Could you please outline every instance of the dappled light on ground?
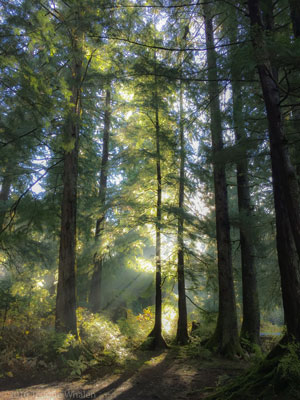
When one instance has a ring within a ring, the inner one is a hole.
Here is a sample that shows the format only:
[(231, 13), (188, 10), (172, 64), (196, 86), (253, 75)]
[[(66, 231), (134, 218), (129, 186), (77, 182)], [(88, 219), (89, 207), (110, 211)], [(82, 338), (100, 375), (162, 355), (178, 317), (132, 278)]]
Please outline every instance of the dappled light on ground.
[(81, 381), (70, 383), (62, 382), (49, 385), (39, 385), (13, 391), (0, 392), (0, 398), (6, 400), (17, 398), (25, 398), (29, 400), (65, 400), (69, 399), (128, 400), (168, 400), (201, 399), (211, 391), (206, 389), (240, 373), (246, 366), (239, 361), (229, 361), (213, 358), (209, 360), (190, 360), (174, 350), (159, 352), (139, 352), (137, 359), (128, 364), (123, 373), (116, 373), (112, 372), (90, 383)]

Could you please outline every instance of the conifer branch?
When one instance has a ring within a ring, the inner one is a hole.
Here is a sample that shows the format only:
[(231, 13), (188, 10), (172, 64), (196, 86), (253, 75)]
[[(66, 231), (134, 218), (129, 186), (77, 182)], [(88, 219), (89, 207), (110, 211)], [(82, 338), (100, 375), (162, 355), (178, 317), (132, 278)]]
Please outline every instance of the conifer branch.
[(92, 35), (88, 35), (88, 37), (92, 38), (96, 38), (104, 40), (111, 40), (124, 42), (151, 49), (152, 49), (177, 52), (198, 51), (205, 52), (205, 51), (214, 49), (219, 48), (228, 47), (236, 45), (242, 45), (246, 43), (251, 42), (251, 40), (238, 41), (230, 43), (217, 45), (212, 47), (194, 47), (190, 48), (186, 47), (184, 48), (172, 47), (168, 47), (156, 45), (153, 45), (125, 38), (113, 36), (104, 36)]
[(38, 127), (36, 127), (27, 132), (7, 142), (1, 142), (2, 148), (5, 147), (10, 144), (16, 141), (33, 133), (38, 129), (40, 128)]
[(202, 308), (198, 305), (192, 300), (191, 299), (188, 295), (185, 295), (188, 300), (197, 308), (205, 313), (210, 314), (217, 314), (217, 312), (215, 311), (208, 311)]
[(1, 229), (0, 234), (0, 235), (10, 226), (14, 219), (16, 215), (17, 208), (24, 197), (32, 188), (32, 187), (40, 181), (47, 175), (48, 171), (55, 167), (60, 163), (61, 163), (63, 159), (60, 159), (59, 161), (55, 163), (45, 170), (45, 172), (30, 185), (19, 197), (15, 202), (11, 208), (10, 213), (10, 219), (8, 223)]

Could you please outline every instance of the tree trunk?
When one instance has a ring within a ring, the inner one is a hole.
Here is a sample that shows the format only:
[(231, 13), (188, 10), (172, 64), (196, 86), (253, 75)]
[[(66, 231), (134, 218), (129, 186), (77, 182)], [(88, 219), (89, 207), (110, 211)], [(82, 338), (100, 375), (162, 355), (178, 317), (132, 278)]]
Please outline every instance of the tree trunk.
[(252, 40), (255, 53), (257, 60), (257, 65), (264, 98), (269, 126), (269, 135), (271, 155), (273, 186), (275, 206), (277, 243), (278, 260), (280, 269), (283, 303), (288, 336), (293, 337), (298, 341), (300, 340), (300, 296), (299, 241), (300, 223), (298, 187), (296, 174), (291, 164), (286, 140), (283, 129), (280, 105), (280, 96), (276, 73), (272, 67), (268, 54), (268, 50), (264, 38), (264, 27), (261, 16), (258, 0), (248, 0), (248, 6), (251, 24), (253, 29), (252, 36)]
[[(101, 211), (101, 216), (96, 220), (95, 241), (98, 248), (101, 246), (101, 240), (104, 228), (105, 218), (105, 207), (107, 183), (108, 169), (109, 147), (109, 142), (111, 119), (111, 94), (110, 89), (106, 89), (106, 94), (104, 120), (103, 143), (100, 176), (99, 199)], [(103, 257), (100, 251), (96, 251), (94, 254), (94, 266), (91, 284), (89, 300), (91, 309), (94, 312), (99, 312), (101, 305), (101, 287), (102, 275)]]
[(3, 208), (0, 211), (0, 233), (5, 229), (5, 225), (4, 224), (6, 212), (5, 207), (5, 203), (8, 201), (9, 197), (10, 189), (11, 191), (12, 178), (9, 171), (10, 168), (6, 168), (6, 170), (2, 180), (0, 195), (0, 203)]
[(246, 339), (252, 344), (260, 344), (260, 315), (256, 276), (256, 272), (253, 239), (252, 240), (253, 229), (251, 226), (253, 217), (251, 209), (250, 201), (249, 184), (247, 172), (248, 167), (247, 158), (237, 163), (238, 202), (240, 223), (240, 241), (241, 251), (242, 273), (243, 303), (243, 320), (240, 335), (242, 339)]
[[(300, 2), (297, 0), (289, 0), (290, 13), (292, 22), (294, 35), (295, 39), (300, 38)], [(292, 113), (292, 119), (294, 132), (299, 135), (300, 119), (300, 106), (298, 105), (293, 108)], [(300, 185), (300, 160), (299, 162), (300, 146), (299, 141), (296, 141), (293, 150), (297, 164), (296, 165), (296, 171), (298, 179)], [(299, 75), (299, 71), (296, 71), (296, 75), (295, 77)]]
[(208, 343), (208, 346), (213, 347), (217, 346), (220, 354), (231, 357), (238, 353), (241, 353), (238, 334), (235, 294), (233, 279), (229, 216), (228, 211), (228, 202), (225, 170), (225, 166), (220, 156), (223, 146), (222, 129), (219, 96), (219, 87), (217, 81), (217, 69), (216, 54), (214, 48), (213, 19), (211, 14), (211, 10), (209, 4), (203, 4), (204, 11), (207, 54), (208, 74), (208, 85), (210, 105), (211, 128), (213, 159), (215, 198), (216, 224), (218, 263), (219, 297), (219, 311), (216, 330), (212, 338)]
[[(154, 349), (167, 347), (162, 335), (162, 298), (161, 275), (161, 222), (162, 216), (161, 212), (162, 200), (162, 189), (161, 166), (160, 141), (159, 107), (158, 102), (158, 86), (156, 70), (156, 62), (154, 71), (155, 77), (155, 97), (154, 101), (155, 113), (155, 128), (156, 150), (156, 169), (157, 191), (156, 216), (156, 276), (155, 287), (156, 291), (155, 300), (155, 322), (153, 330), (150, 332), (149, 337), (154, 338), (151, 347)], [(155, 63), (156, 61), (156, 54), (155, 56)]]
[(299, 0), (289, 0), (290, 13), (293, 27), (293, 30), (295, 38), (296, 38), (300, 37), (300, 4)]
[(76, 305), (76, 282), (75, 269), (76, 247), (76, 219), (77, 197), (78, 154), (78, 145), (80, 124), (81, 104), (80, 99), (82, 72), (82, 60), (79, 55), (80, 51), (79, 44), (79, 40), (75, 33), (72, 37), (74, 59), (71, 68), (73, 82), (72, 83), (72, 95), (70, 99), (70, 108), (66, 123), (64, 132), (65, 140), (64, 146), (65, 150), (64, 159), (63, 186), (63, 194), (61, 208), (61, 227), (59, 257), (59, 268), (57, 292), (56, 305), (56, 318), (55, 323), (56, 331), (69, 333), (70, 332), (77, 336)]
[(177, 242), (178, 242), (178, 262), (177, 266), (178, 284), (178, 310), (179, 314), (178, 319), (176, 341), (179, 344), (183, 345), (187, 344), (189, 339), (187, 325), (187, 311), (186, 302), (185, 285), (184, 262), (184, 240), (183, 236), (184, 232), (184, 220), (183, 216), (184, 206), (184, 195), (185, 165), (185, 151), (184, 128), (183, 92), (182, 81), (180, 81), (180, 127), (179, 125), (180, 133), (180, 166), (179, 189), (179, 201), (178, 205), (179, 209)]
[(278, 260), (280, 270), (282, 294), (285, 322), (287, 326), (287, 331), (290, 338), (294, 338), (300, 342), (300, 277), (299, 260), (295, 246), (291, 229), (289, 218), (285, 204), (284, 189), (282, 185), (280, 185), (280, 176), (279, 172), (280, 166), (277, 164), (278, 160), (272, 156), (272, 171), (274, 198), (276, 217), (276, 237)]
[[(240, 243), (241, 253), (242, 275), (243, 301), (243, 320), (241, 329), (240, 338), (249, 341), (251, 345), (260, 343), (260, 313), (257, 286), (253, 238), (254, 231), (253, 224), (253, 214), (250, 199), (250, 193), (248, 171), (248, 164), (247, 151), (243, 142), (246, 138), (243, 116), (243, 101), (240, 65), (234, 61), (233, 54), (231, 67), (232, 85), (233, 109), (233, 121), (236, 144), (241, 146), (242, 151), (239, 155), (239, 159), (236, 165), (239, 217)], [(232, 42), (237, 41), (237, 35), (233, 35)]]
[(278, 160), (280, 164), (280, 179), (283, 185), (285, 193), (285, 199), (294, 239), (298, 254), (300, 255), (300, 213), (299, 190), (296, 172), (290, 160), (287, 141), (283, 130), (282, 117), (280, 105), (280, 94), (277, 77), (274, 73), (268, 54), (268, 50), (265, 42), (264, 35), (265, 31), (260, 12), (258, 1), (256, 0), (252, 2), (248, 2), (251, 23), (253, 30), (252, 40), (257, 60), (257, 66), (260, 78), (269, 126), (269, 135), (271, 151)]

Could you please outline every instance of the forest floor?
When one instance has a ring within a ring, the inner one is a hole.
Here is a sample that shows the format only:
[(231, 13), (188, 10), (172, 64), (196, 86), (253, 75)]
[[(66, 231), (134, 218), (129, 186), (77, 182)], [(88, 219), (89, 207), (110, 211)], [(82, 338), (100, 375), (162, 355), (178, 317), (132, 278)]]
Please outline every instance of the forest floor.
[[(102, 376), (92, 381), (56, 382), (33, 385), (33, 382), (26, 384), (18, 384), (13, 382), (0, 390), (0, 400), (20, 399), (33, 400), (61, 400), (74, 399), (125, 400), (193, 400), (204, 399), (207, 395), (212, 394), (215, 387), (220, 386), (231, 378), (240, 374), (249, 366), (248, 362), (237, 360), (226, 360), (214, 357), (207, 357), (207, 359), (196, 359), (183, 356), (177, 348), (160, 352), (137, 352), (136, 359), (127, 363), (123, 371), (103, 371)], [(274, 400), (286, 400), (286, 397), (278, 397), (274, 396)]]

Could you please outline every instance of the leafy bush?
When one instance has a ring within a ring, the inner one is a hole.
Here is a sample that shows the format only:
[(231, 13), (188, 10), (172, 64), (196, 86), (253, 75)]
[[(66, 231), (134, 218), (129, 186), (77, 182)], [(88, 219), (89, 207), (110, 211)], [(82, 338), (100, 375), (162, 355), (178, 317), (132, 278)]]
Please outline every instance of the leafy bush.
[(126, 335), (128, 339), (133, 347), (137, 347), (145, 340), (147, 336), (150, 332), (153, 327), (154, 321), (154, 313), (152, 307), (148, 307), (143, 310), (143, 312), (136, 316), (129, 308), (127, 311), (127, 319), (123, 318), (118, 320), (118, 324), (122, 333), (122, 334)]
[[(133, 346), (134, 347), (138, 347), (142, 343), (144, 343), (148, 335), (153, 328), (155, 318), (154, 307), (148, 307), (143, 309), (143, 312), (135, 316), (131, 309), (127, 309), (127, 317), (118, 320), (118, 324), (122, 333), (127, 336)], [(162, 311), (162, 332), (164, 337), (167, 341), (171, 341), (175, 335), (176, 331), (177, 321), (177, 310), (173, 305), (169, 304), (164, 304)]]
[(194, 329), (192, 329), (191, 336), (194, 337), (200, 337), (202, 342), (208, 339), (213, 335), (215, 328), (216, 324), (214, 319), (213, 321), (213, 319), (208, 322), (209, 321), (199, 322), (201, 323), (196, 323), (196, 328)]
[(112, 361), (122, 362), (130, 355), (127, 346), (127, 338), (122, 334), (118, 325), (112, 322), (102, 315), (94, 314), (83, 308), (78, 308), (78, 322), (82, 345), (87, 353), (93, 356), (97, 360), (108, 363)]
[[(102, 316), (90, 313), (81, 307), (78, 311), (78, 323), (80, 334), (80, 340), (71, 334), (58, 333), (54, 332), (54, 324), (51, 324), (52, 328), (46, 328), (37, 323), (35, 328), (29, 329), (26, 323), (22, 325), (23, 317), (18, 318), (13, 325), (9, 324), (2, 329), (2, 335), (0, 345), (0, 378), (9, 377), (16, 377), (31, 379), (35, 377), (50, 379), (60, 377), (68, 377), (75, 378), (87, 373), (93, 374), (96, 370), (105, 366), (120, 365), (129, 355), (126, 338), (122, 335), (118, 326)], [(32, 327), (36, 317), (32, 316), (31, 321)]]
[(199, 336), (192, 337), (194, 336), (190, 337), (190, 343), (186, 346), (180, 348), (180, 351), (181, 357), (185, 358), (187, 357), (193, 359), (207, 360), (211, 360), (212, 359), (212, 355), (211, 351), (201, 345), (202, 338)]

